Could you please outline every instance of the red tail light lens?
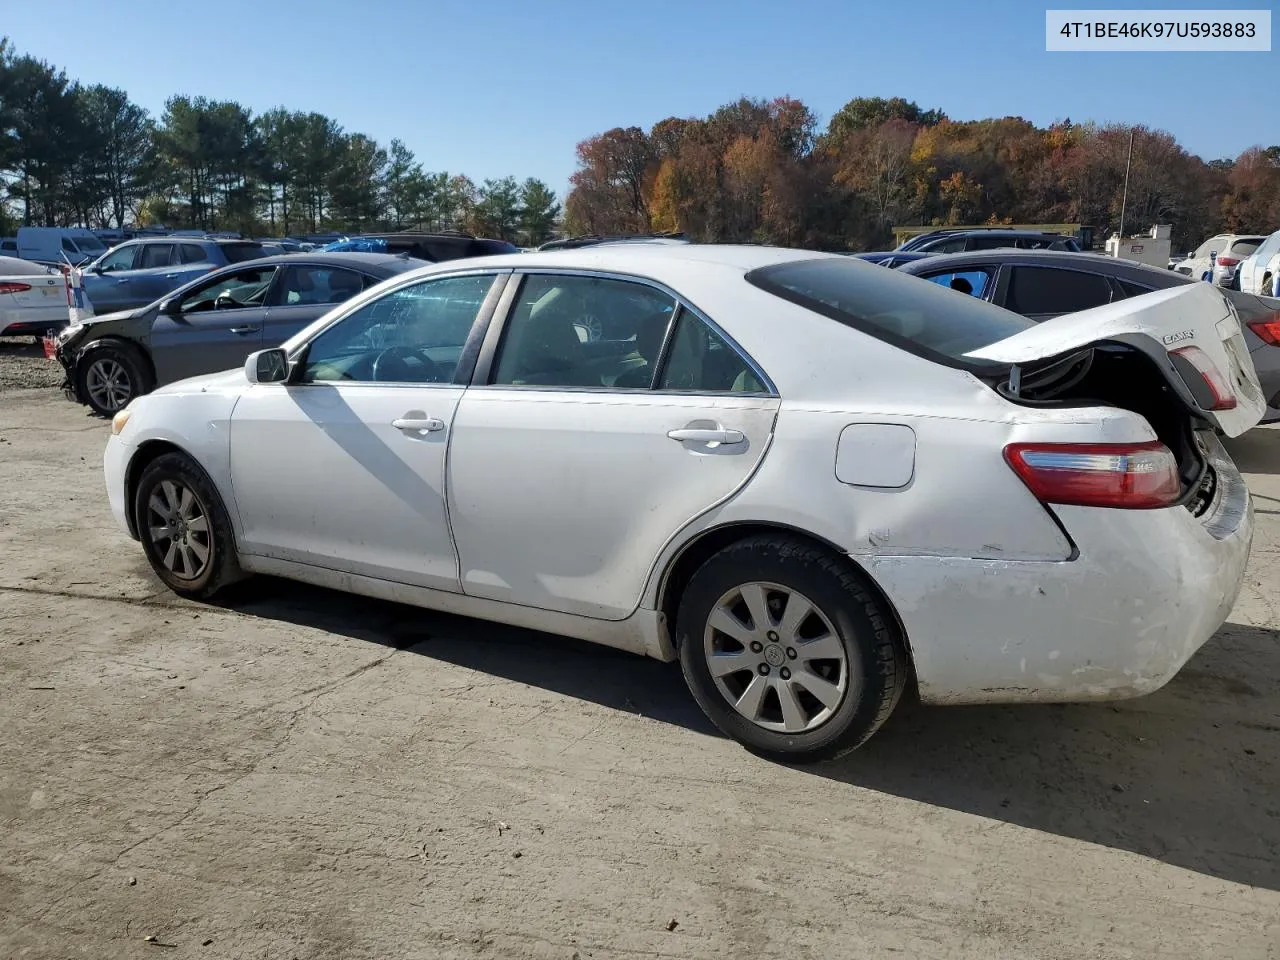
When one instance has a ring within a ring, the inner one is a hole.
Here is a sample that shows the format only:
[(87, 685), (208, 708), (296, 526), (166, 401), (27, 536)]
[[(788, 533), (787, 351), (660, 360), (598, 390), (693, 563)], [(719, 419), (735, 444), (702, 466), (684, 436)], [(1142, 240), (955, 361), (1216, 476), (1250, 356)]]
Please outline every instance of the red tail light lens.
[(1275, 314), (1268, 320), (1251, 322), (1246, 325), (1261, 339), (1268, 344), (1274, 346), (1280, 346), (1280, 314)]
[(1212, 393), (1213, 399), (1212, 404), (1208, 409), (1214, 411), (1222, 411), (1236, 409), (1237, 399), (1222, 373), (1207, 354), (1198, 347), (1189, 346), (1171, 351), (1171, 353), (1182, 357), (1192, 364), (1199, 373)]
[(31, 285), (19, 282), (0, 282), (0, 293), (5, 294), (13, 294), (25, 292), (31, 290)]
[(1004, 458), (1036, 497), (1046, 503), (1128, 509), (1149, 509), (1169, 506), (1180, 498), (1181, 491), (1176, 461), (1171, 451), (1161, 442), (1132, 444), (1077, 444), (1025, 443), (1009, 444), (1004, 451)]
[(1232, 267), (1238, 265), (1241, 259), (1228, 256), (1219, 256), (1216, 260), (1216, 265), (1223, 267)]

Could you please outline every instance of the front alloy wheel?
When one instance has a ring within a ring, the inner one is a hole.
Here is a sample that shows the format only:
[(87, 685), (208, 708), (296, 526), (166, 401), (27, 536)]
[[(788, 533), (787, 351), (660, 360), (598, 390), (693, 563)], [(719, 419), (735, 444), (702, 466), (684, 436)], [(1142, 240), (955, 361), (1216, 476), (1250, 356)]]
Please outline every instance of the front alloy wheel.
[(136, 389), (129, 370), (116, 358), (108, 356), (91, 361), (85, 372), (85, 389), (91, 404), (95, 409), (113, 413), (122, 409), (132, 398)]
[(177, 480), (164, 479), (158, 484), (148, 499), (143, 528), (163, 566), (176, 578), (187, 581), (196, 580), (208, 567), (212, 549), (209, 519), (206, 511), (192, 490)]

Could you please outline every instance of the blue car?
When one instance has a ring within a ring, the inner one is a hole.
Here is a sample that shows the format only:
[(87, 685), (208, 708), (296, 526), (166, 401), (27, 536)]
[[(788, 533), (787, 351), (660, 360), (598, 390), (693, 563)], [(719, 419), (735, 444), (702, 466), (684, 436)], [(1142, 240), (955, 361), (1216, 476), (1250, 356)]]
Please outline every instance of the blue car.
[(137, 308), (151, 303), (202, 274), (233, 264), (260, 258), (274, 252), (255, 241), (216, 239), (185, 236), (165, 236), (134, 239), (112, 248), (85, 268), (83, 285), (95, 312), (99, 315)]

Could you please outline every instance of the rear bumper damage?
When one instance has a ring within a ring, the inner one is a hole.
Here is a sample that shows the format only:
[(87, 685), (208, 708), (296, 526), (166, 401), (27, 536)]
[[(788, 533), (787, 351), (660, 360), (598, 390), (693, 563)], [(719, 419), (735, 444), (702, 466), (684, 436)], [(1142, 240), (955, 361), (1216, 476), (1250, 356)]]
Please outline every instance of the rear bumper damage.
[(1213, 506), (1198, 519), (1182, 506), (1156, 510), (1105, 510), (1081, 507), (1054, 508), (1078, 549), (1077, 559), (1064, 562), (1027, 562), (935, 557), (859, 557), (897, 609), (910, 644), (922, 700), (929, 703), (1060, 702), (1119, 699), (1152, 693), (1168, 682), (1227, 619), (1240, 589), (1252, 539), (1253, 510), (1242, 478), (1219, 447), (1214, 456), (1218, 480)]

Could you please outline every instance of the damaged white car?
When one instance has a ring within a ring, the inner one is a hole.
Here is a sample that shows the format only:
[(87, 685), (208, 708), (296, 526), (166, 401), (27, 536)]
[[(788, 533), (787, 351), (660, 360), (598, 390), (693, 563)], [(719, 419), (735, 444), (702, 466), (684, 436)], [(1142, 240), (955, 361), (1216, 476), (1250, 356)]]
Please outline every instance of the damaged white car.
[[(174, 592), (202, 599), (244, 575), (260, 573), (581, 638), (679, 663), (695, 698), (720, 729), (757, 752), (794, 761), (830, 756), (860, 745), (886, 720), (911, 678), (927, 703), (1093, 700), (1143, 695), (1166, 683), (1227, 617), (1240, 587), (1253, 529), (1249, 492), (1218, 440), (1256, 424), (1265, 406), (1231, 304), (1210, 284), (1180, 287), (1036, 324), (987, 303), (847, 257), (756, 247), (631, 245), (448, 262), (396, 277), (340, 306), (283, 346), (251, 355), (245, 369), (179, 382), (136, 400), (115, 418), (104, 464), (112, 510)], [(583, 337), (585, 317), (600, 319), (601, 337)]]

